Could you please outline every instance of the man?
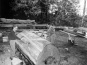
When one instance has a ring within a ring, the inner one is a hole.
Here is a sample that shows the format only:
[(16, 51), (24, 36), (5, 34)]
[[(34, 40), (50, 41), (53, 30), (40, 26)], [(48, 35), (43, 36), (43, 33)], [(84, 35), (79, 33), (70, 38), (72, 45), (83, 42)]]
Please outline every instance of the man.
[(19, 38), (16, 36), (16, 32), (18, 28), (17, 26), (13, 26), (13, 30), (10, 32), (8, 36), (11, 49), (11, 59), (14, 55), (15, 57), (15, 40)]
[(56, 36), (55, 32), (55, 28), (52, 26), (51, 25), (47, 32), (47, 40), (51, 42), (51, 44), (56, 44), (55, 41), (57, 37)]

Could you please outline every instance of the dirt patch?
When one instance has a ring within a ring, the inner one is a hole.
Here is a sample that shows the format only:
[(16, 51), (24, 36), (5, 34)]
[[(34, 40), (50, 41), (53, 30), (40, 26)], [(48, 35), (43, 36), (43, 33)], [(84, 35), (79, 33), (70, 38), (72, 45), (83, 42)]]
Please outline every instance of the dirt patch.
[(10, 46), (8, 45), (0, 45), (0, 65), (9, 65), (11, 61), (10, 58)]

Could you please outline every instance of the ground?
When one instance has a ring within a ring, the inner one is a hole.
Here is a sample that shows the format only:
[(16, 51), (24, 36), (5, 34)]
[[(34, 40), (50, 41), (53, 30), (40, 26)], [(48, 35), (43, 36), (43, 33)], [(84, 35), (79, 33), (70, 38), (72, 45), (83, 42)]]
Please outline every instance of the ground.
[(11, 65), (10, 54), (10, 46), (9, 45), (0, 43), (1, 44), (3, 45), (0, 45), (0, 65)]
[[(11, 49), (9, 43), (8, 42), (4, 42), (3, 44), (2, 39), (0, 36), (0, 65), (11, 65), (10, 54)], [(0, 30), (0, 32), (3, 32), (5, 37), (6, 36), (9, 34), (3, 30), (4, 31)]]
[[(80, 64), (79, 65), (85, 65), (87, 61), (87, 40), (82, 38), (76, 37), (75, 36), (75, 41), (78, 46), (71, 46), (73, 47), (68, 46), (70, 54), (68, 54), (72, 57), (69, 58), (69, 62), (75, 62), (77, 61), (78, 58), (78, 63), (82, 63)], [(1, 41), (0, 46), (0, 65), (10, 65), (11, 63), (11, 61), (9, 57), (10, 57), (10, 47), (9, 43), (2, 43)], [(55, 33), (57, 34), (57, 40), (55, 41), (56, 43), (59, 42), (61, 43), (59, 43), (58, 43), (58, 47), (60, 45), (61, 47), (61, 44), (62, 44), (66, 45), (67, 43), (68, 38), (67, 34), (65, 34), (60, 32)], [(63, 51), (65, 50), (62, 50), (61, 53), (62, 53), (61, 56), (64, 52)], [(77, 65), (79, 64), (73, 64), (76, 65)], [(63, 65), (65, 65), (64, 63)], [(72, 64), (70, 64), (72, 65), (74, 65)], [(76, 61), (75, 61), (75, 60), (76, 60)]]

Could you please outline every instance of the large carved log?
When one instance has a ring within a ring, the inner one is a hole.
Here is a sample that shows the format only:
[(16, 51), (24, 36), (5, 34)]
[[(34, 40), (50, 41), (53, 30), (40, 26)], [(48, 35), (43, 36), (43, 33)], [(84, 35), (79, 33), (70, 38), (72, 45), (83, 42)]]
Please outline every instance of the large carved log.
[(42, 38), (34, 33), (29, 31), (24, 31), (20, 33), (16, 36), (20, 38), (20, 40), (16, 40), (16, 45), (20, 50), (20, 52), (26, 56), (27, 56), (27, 59), (29, 57), (31, 61), (35, 64), (37, 64), (38, 58), (42, 52), (45, 46), (49, 44), (50, 44), (50, 42), (43, 38)]

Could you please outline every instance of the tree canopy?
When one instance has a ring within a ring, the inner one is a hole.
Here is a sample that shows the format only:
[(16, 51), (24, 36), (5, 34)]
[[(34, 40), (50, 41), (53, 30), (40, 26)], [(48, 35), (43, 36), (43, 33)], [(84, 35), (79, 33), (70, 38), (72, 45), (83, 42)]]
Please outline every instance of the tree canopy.
[(79, 14), (78, 16), (77, 13), (77, 12), (75, 4), (78, 4), (76, 2), (72, 0), (73, 1), (69, 0), (15, 0), (15, 6), (13, 8), (14, 11), (18, 12), (16, 16), (15, 14), (16, 18), (20, 14), (18, 13), (23, 14), (24, 14), (24, 16), (30, 19), (35, 19), (37, 23), (45, 23), (57, 25), (62, 25), (75, 26), (76, 25), (77, 27), (77, 23), (76, 23), (80, 18)]
[(64, 25), (73, 26), (77, 26), (76, 22), (78, 21), (76, 20), (80, 20), (80, 17), (77, 13), (76, 6), (73, 4), (74, 3), (68, 0), (63, 0), (59, 2), (57, 2), (58, 9), (55, 13), (55, 15), (51, 16), (50, 19), (52, 22), (51, 18), (53, 18), (54, 16), (53, 23), (56, 25)]

